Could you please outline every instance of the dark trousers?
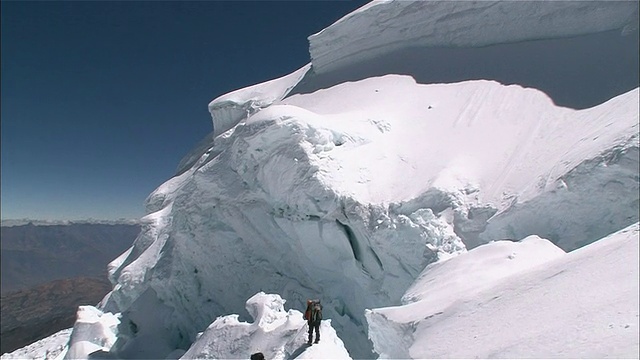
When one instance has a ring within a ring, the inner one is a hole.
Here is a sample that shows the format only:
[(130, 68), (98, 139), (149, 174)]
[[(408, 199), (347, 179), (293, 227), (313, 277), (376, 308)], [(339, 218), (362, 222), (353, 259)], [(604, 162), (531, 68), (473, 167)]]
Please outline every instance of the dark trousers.
[(309, 332), (308, 342), (311, 343), (312, 341), (314, 329), (315, 329), (316, 334), (315, 341), (318, 342), (319, 342), (320, 338), (320, 333), (319, 331), (320, 323), (313, 324), (308, 322)]

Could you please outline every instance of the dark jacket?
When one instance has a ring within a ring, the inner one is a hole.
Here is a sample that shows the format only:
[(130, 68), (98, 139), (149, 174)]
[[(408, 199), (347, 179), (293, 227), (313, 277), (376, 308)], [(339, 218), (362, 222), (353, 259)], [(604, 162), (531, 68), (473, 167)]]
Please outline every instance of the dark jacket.
[[(322, 305), (319, 303), (312, 303), (307, 305), (307, 308), (305, 312), (304, 317), (308, 322), (309, 325), (319, 325), (322, 319)], [(319, 310), (314, 310), (314, 306), (320, 307), (319, 308)]]

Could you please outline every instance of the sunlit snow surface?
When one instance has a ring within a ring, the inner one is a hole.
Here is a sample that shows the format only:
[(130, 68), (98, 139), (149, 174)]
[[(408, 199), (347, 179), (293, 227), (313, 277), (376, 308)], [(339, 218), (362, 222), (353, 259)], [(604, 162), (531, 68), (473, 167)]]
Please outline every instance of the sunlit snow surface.
[[(407, 293), (404, 306), (367, 311), (370, 332), (377, 352), (388, 358), (636, 358), (639, 353), (639, 229), (636, 223), (599, 241), (567, 254), (555, 254), (549, 246), (539, 240), (527, 239), (518, 244), (493, 243), (476, 248), (468, 253), (440, 264), (434, 264), (425, 270), (424, 275)], [(521, 265), (522, 261), (542, 263), (517, 276), (503, 278)], [(480, 271), (482, 275), (477, 277), (473, 271)]]

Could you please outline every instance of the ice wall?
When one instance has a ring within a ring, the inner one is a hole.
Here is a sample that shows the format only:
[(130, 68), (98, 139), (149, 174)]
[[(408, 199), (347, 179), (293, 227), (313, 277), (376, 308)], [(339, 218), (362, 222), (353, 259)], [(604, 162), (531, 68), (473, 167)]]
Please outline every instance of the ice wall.
[(511, 43), (548, 38), (559, 38), (607, 31), (615, 29), (629, 31), (637, 24), (638, 6), (637, 2), (600, 2), (596, 1), (546, 2), (529, 1), (525, 2), (486, 1), (480, 2), (432, 1), (375, 1), (347, 15), (332, 25), (309, 37), (311, 57), (314, 71), (320, 73), (393, 52), (401, 48), (420, 47), (479, 47), (502, 43)]
[(451, 83), (482, 79), (536, 88), (546, 93), (557, 105), (580, 109), (589, 108), (638, 87), (640, 66), (637, 24), (637, 3), (596, 1), (590, 2), (543, 2), (529, 1), (493, 2), (400, 1), (396, 2), (375, 2), (348, 16), (310, 38), (313, 68), (292, 92), (307, 93), (348, 81), (353, 81), (392, 73), (410, 75), (420, 83)]

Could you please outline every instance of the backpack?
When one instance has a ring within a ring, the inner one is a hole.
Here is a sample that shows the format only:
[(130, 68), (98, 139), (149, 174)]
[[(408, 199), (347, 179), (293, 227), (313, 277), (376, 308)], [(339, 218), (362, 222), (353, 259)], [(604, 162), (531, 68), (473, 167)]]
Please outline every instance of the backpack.
[(307, 300), (307, 308), (304, 315), (305, 320), (307, 320), (312, 323), (319, 323), (322, 318), (322, 305), (320, 304), (320, 300)]
[(313, 303), (312, 308), (311, 317), (311, 321), (314, 323), (319, 323), (322, 319), (322, 307), (319, 300), (318, 301)]

